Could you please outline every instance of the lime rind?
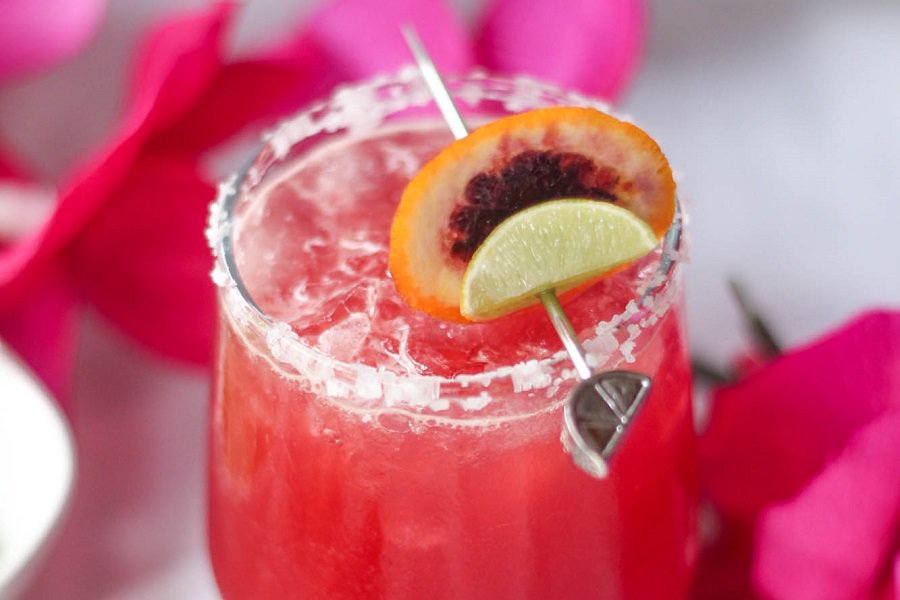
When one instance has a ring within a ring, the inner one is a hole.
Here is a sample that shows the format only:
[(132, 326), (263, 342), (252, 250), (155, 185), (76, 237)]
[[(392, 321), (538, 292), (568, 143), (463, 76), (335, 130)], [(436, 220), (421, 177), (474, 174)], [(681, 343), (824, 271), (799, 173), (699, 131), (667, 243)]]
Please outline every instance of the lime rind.
[(610, 203), (587, 199), (562, 199), (539, 204), (514, 214), (494, 229), (475, 253), (463, 276), (460, 304), (461, 315), (471, 320), (480, 321), (496, 318), (538, 302), (537, 295), (551, 289), (561, 293), (644, 256), (656, 247), (659, 241), (650, 225), (628, 210)]

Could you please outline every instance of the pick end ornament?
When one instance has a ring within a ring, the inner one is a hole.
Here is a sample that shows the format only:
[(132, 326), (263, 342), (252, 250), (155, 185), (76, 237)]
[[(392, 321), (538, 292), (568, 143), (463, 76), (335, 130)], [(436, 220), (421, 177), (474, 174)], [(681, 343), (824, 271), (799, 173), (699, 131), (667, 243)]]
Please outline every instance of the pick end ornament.
[(618, 370), (596, 374), (582, 381), (572, 390), (564, 409), (563, 445), (571, 455), (576, 465), (592, 477), (603, 479), (608, 475), (609, 463), (621, 443), (629, 423), (640, 408), (650, 391), (651, 377), (635, 372)]

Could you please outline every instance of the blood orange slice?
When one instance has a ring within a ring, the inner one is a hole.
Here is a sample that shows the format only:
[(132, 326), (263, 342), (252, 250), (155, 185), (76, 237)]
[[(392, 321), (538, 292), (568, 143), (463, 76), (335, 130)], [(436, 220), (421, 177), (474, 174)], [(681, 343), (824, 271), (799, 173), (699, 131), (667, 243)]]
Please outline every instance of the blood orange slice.
[(631, 212), (648, 224), (656, 237), (661, 237), (671, 224), (675, 208), (675, 186), (667, 160), (656, 143), (638, 127), (591, 108), (561, 107), (536, 110), (499, 119), (482, 127), (449, 146), (421, 169), (405, 189), (392, 223), (389, 267), (399, 292), (411, 306), (443, 319), (466, 321), (460, 312), (460, 298), (463, 275), (476, 250), (499, 224), (513, 214), (540, 203), (563, 198), (579, 198), (612, 203)]

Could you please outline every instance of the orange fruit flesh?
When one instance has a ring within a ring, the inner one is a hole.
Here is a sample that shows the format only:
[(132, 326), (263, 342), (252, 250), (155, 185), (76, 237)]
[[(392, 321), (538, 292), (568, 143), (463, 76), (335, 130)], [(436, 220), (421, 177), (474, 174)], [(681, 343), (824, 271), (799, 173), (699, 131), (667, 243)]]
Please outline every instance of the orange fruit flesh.
[(419, 171), (404, 191), (392, 223), (388, 266), (400, 294), (413, 307), (443, 319), (466, 322), (459, 310), (461, 283), (466, 265), (481, 241), (505, 218), (531, 205), (563, 197), (585, 197), (617, 204), (641, 217), (660, 238), (672, 223), (675, 207), (675, 186), (670, 167), (656, 142), (638, 127), (591, 108), (561, 107), (536, 110), (495, 120), (449, 146)]

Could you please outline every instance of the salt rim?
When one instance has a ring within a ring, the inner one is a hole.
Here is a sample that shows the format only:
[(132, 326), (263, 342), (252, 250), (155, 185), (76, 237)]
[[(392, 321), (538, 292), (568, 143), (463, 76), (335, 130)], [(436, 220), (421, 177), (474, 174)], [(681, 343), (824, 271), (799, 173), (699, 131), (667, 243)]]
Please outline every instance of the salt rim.
[[(509, 379), (514, 393), (545, 389), (547, 398), (553, 397), (565, 382), (574, 380), (574, 370), (556, 367), (569, 358), (564, 349), (545, 359), (534, 359), (476, 374), (447, 377), (431, 375), (400, 375), (367, 365), (342, 362), (305, 343), (288, 324), (269, 317), (257, 306), (244, 286), (233, 260), (231, 242), (233, 213), (242, 187), (258, 184), (268, 167), (285, 159), (295, 144), (317, 134), (345, 131), (354, 136), (370, 132), (383, 123), (385, 117), (408, 108), (426, 106), (433, 102), (416, 66), (410, 65), (401, 68), (396, 76), (378, 75), (364, 82), (338, 88), (330, 99), (310, 106), (263, 136), (263, 149), (245, 169), (223, 180), (209, 209), (206, 237), (215, 259), (210, 278), (220, 288), (233, 329), (249, 349), (271, 364), (274, 370), (289, 379), (301, 379), (317, 394), (327, 396), (353, 412), (382, 408), (417, 417), (424, 412), (443, 413), (454, 405), (464, 412), (480, 412), (493, 403), (487, 388), (497, 380)], [(631, 300), (622, 312), (594, 326), (594, 336), (582, 341), (592, 368), (617, 360), (634, 363), (637, 340), (645, 329), (656, 324), (670, 309), (679, 286), (666, 284), (675, 279), (683, 261), (682, 209), (679, 204), (673, 227), (665, 237), (659, 268), (637, 288), (640, 300)], [(582, 105), (611, 113), (606, 103), (522, 76), (509, 78), (490, 76), (480, 69), (461, 77), (446, 80), (455, 97), (473, 107), (484, 101), (498, 101), (508, 112), (521, 112), (564, 101), (569, 105)], [(558, 399), (535, 411), (499, 419), (491, 417), (492, 423), (556, 409), (565, 399)], [(264, 339), (265, 351), (248, 339), (241, 327), (255, 329)], [(627, 336), (620, 342), (616, 335), (623, 327)], [(266, 150), (269, 154), (263, 164), (258, 164)]]

